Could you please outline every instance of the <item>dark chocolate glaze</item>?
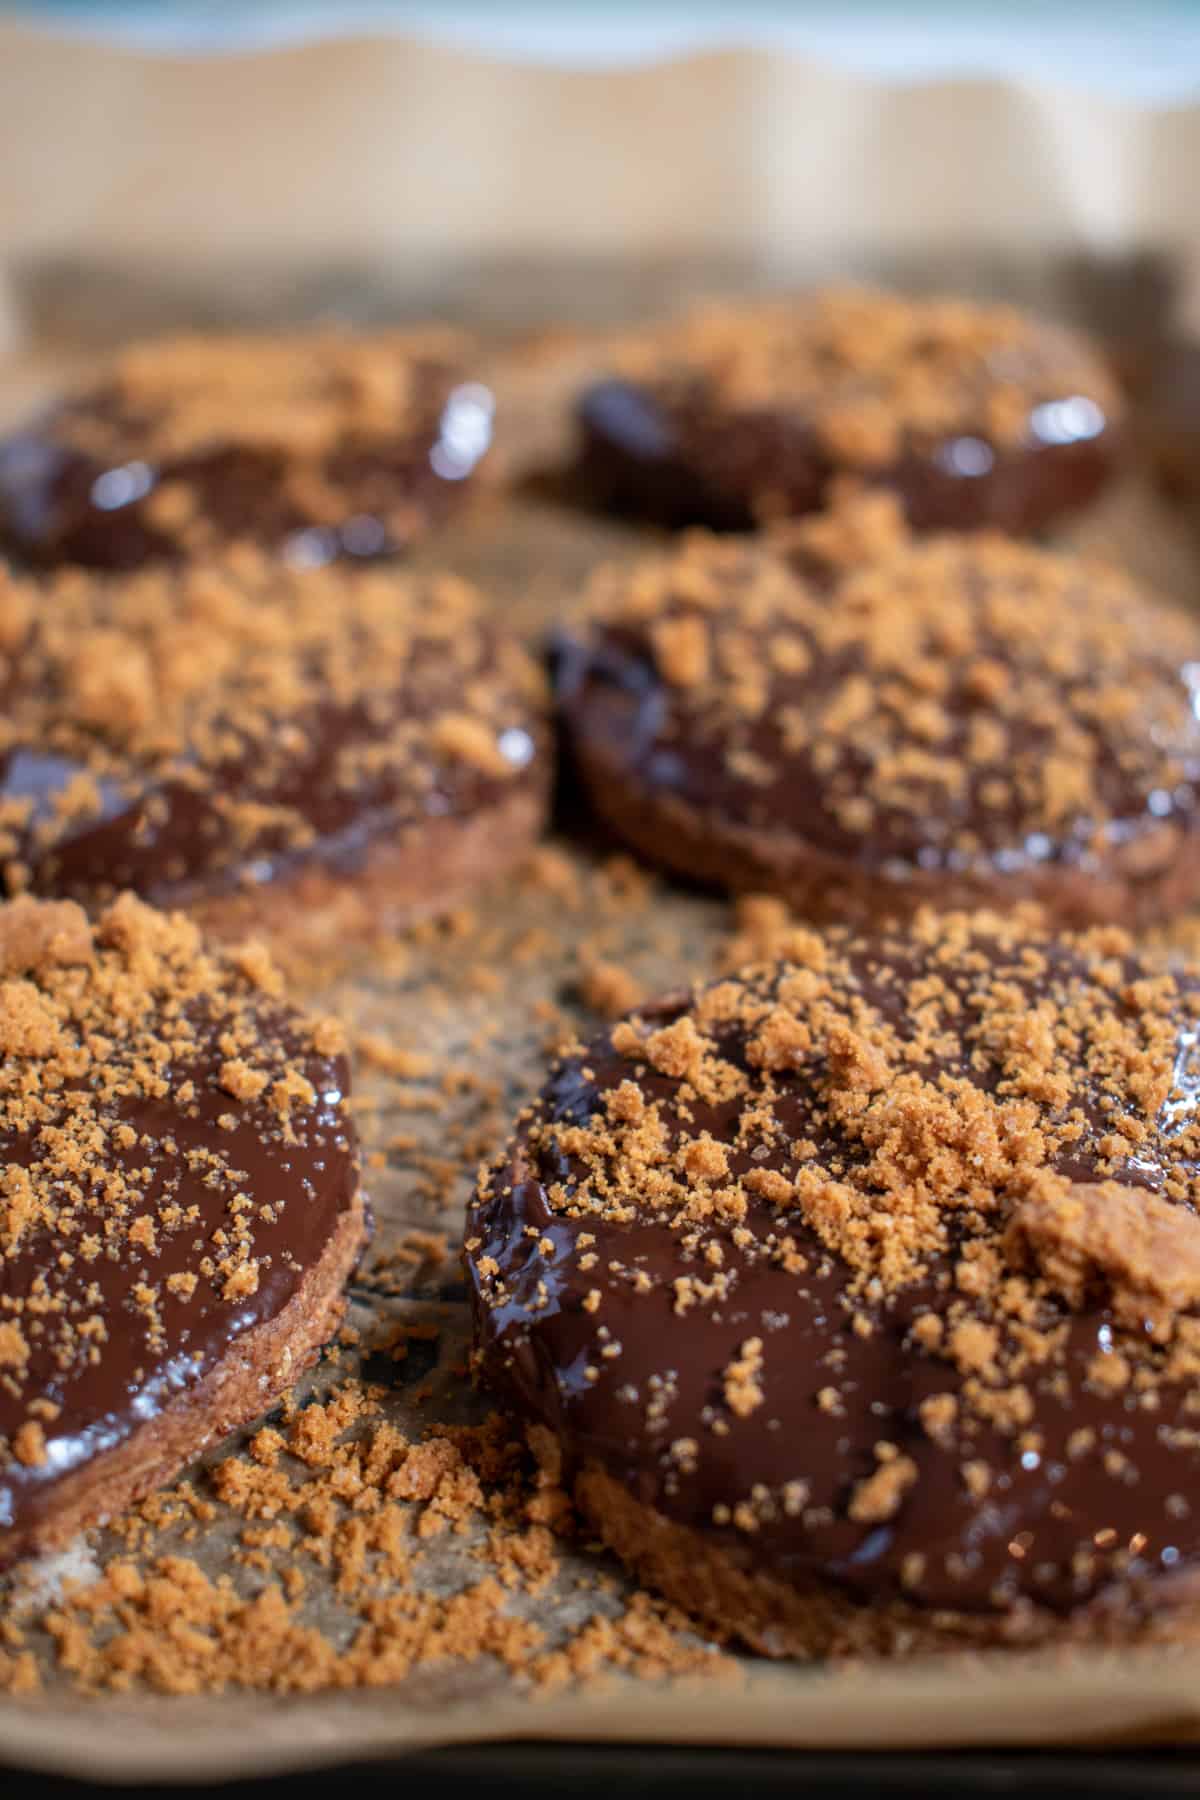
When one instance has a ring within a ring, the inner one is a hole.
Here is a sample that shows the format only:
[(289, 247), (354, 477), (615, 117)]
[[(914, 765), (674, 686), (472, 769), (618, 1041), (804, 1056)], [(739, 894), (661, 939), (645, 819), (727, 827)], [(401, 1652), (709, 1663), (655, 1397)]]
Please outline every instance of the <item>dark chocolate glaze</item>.
[[(350, 1086), (347, 1061), (306, 1050), (293, 1016), (276, 1003), (264, 1004), (258, 1016), (263, 1037), (311, 1081), (316, 1102), (293, 1104), (289, 1135), (267, 1099), (246, 1106), (218, 1087), (224, 1014), (193, 1002), (186, 1013), (198, 1032), (197, 1054), (170, 1069), (167, 1091), (158, 1099), (119, 1100), (110, 1111), (113, 1127), (125, 1122), (139, 1134), (137, 1143), (123, 1152), (110, 1136), (105, 1166), (140, 1171), (141, 1211), (153, 1215), (163, 1199), (199, 1211), (195, 1224), (159, 1231), (155, 1254), (125, 1244), (90, 1261), (79, 1254), (68, 1272), (55, 1273), (54, 1292), (77, 1322), (99, 1315), (105, 1329), (104, 1341), (84, 1340), (70, 1365), (61, 1367), (48, 1334), (37, 1336), (27, 1317), (23, 1328), (32, 1353), (18, 1392), (0, 1380), (0, 1436), (10, 1438), (27, 1415), (29, 1396), (38, 1396), (61, 1409), (44, 1427), (47, 1463), (29, 1468), (10, 1456), (0, 1466), (0, 1532), (18, 1540), (53, 1512), (59, 1484), (123, 1443), (196, 1387), (248, 1331), (278, 1315), (322, 1256), (339, 1221), (353, 1205), (358, 1185), (356, 1136), (344, 1100)], [(172, 1293), (166, 1284), (173, 1273), (197, 1273), (204, 1255), (220, 1256), (213, 1236), (236, 1215), (229, 1202), (236, 1190), (253, 1202), (253, 1250), (259, 1261), (258, 1289), (248, 1297), (229, 1301), (202, 1275), (190, 1300)], [(0, 1321), (10, 1316), (8, 1300), (29, 1300), (48, 1266), (90, 1229), (103, 1238), (109, 1212), (99, 1198), (68, 1245), (44, 1227), (29, 1233), (15, 1254), (0, 1260)], [(203, 1168), (189, 1168), (188, 1155), (191, 1150), (221, 1151), (242, 1180), (212, 1184)], [(31, 1160), (35, 1139), (9, 1131), (1, 1134), (0, 1162), (22, 1166)], [(141, 1283), (154, 1287), (163, 1336), (154, 1339), (132, 1292)], [(188, 1079), (195, 1084), (195, 1100), (185, 1106), (178, 1091)]]
[[(187, 488), (208, 554), (231, 541), (247, 541), (281, 554), (301, 567), (343, 558), (370, 560), (396, 554), (458, 504), (490, 442), (492, 401), (489, 391), (443, 367), (426, 369), (417, 414), (389, 441), (348, 438), (321, 458), (319, 473), (323, 490), (340, 496), (345, 512), (336, 518), (305, 504), (303, 487), (290, 480), (295, 461), (284, 448), (215, 442), (187, 455), (154, 458), (152, 421), (127, 413), (115, 397), (102, 391), (50, 413), (0, 445), (0, 534), (16, 560), (31, 566), (69, 563), (116, 571), (184, 559), (199, 548), (197, 538), (167, 530), (153, 515), (152, 498), (167, 481)], [(71, 424), (82, 411), (112, 424), (115, 451), (105, 461), (72, 442)]]
[[(796, 517), (822, 508), (834, 478), (847, 470), (825, 451), (802, 414), (794, 410), (730, 411), (709, 398), (702, 387), (644, 386), (613, 378), (594, 385), (580, 401), (581, 471), (588, 489), (602, 505), (676, 528), (698, 525), (721, 531), (746, 531), (765, 522), (759, 496), (769, 495), (771, 518)], [(853, 472), (898, 494), (909, 522), (918, 530), (997, 528), (1020, 536), (1039, 531), (1063, 514), (1091, 502), (1110, 477), (1120, 457), (1120, 432), (1089, 398), (1079, 420), (1080, 435), (1063, 437), (1070, 412), (1031, 411), (1024, 442), (1014, 448), (999, 445), (981, 429), (926, 445), (909, 439), (900, 458), (888, 467)], [(1038, 418), (1057, 420), (1054, 437), (1039, 433)]]
[[(401, 842), (426, 824), (467, 818), (518, 793), (544, 792), (548, 744), (544, 727), (515, 706), (509, 727), (514, 750), (531, 765), (509, 782), (465, 763), (430, 764), (421, 785), (383, 768), (348, 787), (337, 779), (336, 760), (340, 751), (385, 740), (386, 727), (364, 709), (328, 706), (299, 721), (304, 751), (264, 783), (256, 745), (247, 742), (245, 754), (206, 768), (202, 787), (169, 778), (106, 784), (109, 801), (100, 817), (62, 824), (50, 848), (35, 846), (29, 831), (17, 832), (17, 856), (29, 869), (29, 891), (94, 905), (129, 887), (160, 906), (182, 905), (289, 879), (310, 868), (348, 879), (363, 870), (378, 846)], [(37, 820), (45, 818), (76, 768), (54, 754), (21, 748), (0, 758), (0, 797), (37, 793)], [(269, 806), (293, 808), (312, 830), (312, 839), (297, 847), (285, 825), (266, 825), (247, 842), (231, 835), (228, 806), (251, 798)]]
[[(702, 1241), (720, 1241), (734, 1282), (727, 1302), (675, 1312), (672, 1281), (711, 1273), (700, 1254), (685, 1259), (678, 1235), (650, 1214), (630, 1223), (567, 1214), (551, 1203), (548, 1187), (578, 1173), (555, 1151), (550, 1167), (529, 1144), (527, 1125), (467, 1219), (468, 1261), (483, 1374), (515, 1414), (551, 1428), (565, 1450), (568, 1473), (593, 1463), (669, 1520), (705, 1534), (738, 1565), (799, 1585), (829, 1582), (853, 1600), (1002, 1614), (1024, 1600), (1066, 1613), (1121, 1578), (1178, 1572), (1200, 1559), (1200, 1443), (1186, 1441), (1197, 1420), (1192, 1390), (1163, 1384), (1157, 1411), (1140, 1409), (1131, 1394), (1105, 1394), (1085, 1381), (1086, 1364), (1113, 1347), (1113, 1317), (1103, 1304), (1074, 1314), (1047, 1298), (1042, 1325), (1065, 1324), (1065, 1348), (1029, 1379), (1040, 1451), (1023, 1453), (1012, 1439), (986, 1427), (944, 1449), (922, 1429), (917, 1408), (925, 1397), (962, 1391), (962, 1375), (905, 1338), (913, 1317), (948, 1305), (956, 1256), (935, 1259), (924, 1278), (873, 1305), (847, 1302), (848, 1268), (825, 1249), (800, 1213), (753, 1200), (747, 1220), (754, 1246), (739, 1250), (727, 1225), (706, 1224)], [(603, 1036), (559, 1064), (533, 1111), (534, 1118), (587, 1119), (632, 1069)], [(856, 1523), (847, 1515), (850, 1491), (875, 1468), (874, 1446), (883, 1439), (914, 1460), (920, 1473), (894, 1517), (881, 1524)], [(788, 1128), (764, 1158), (731, 1150), (731, 1173), (794, 1165), (792, 1143), (809, 1134), (811, 1119), (804, 1072), (785, 1080), (786, 1096), (775, 1109)], [(751, 1534), (713, 1523), (713, 1508), (799, 1481), (808, 1489), (802, 1516), (778, 1515)], [(738, 1418), (723, 1403), (722, 1373), (751, 1335), (763, 1338), (762, 1405)], [(1200, 1098), (1194, 1024), (1181, 1017), (1174, 1127), (1192, 1123)], [(896, 995), (866, 952), (857, 964), (863, 995), (905, 1033)], [(739, 1104), (717, 1108), (692, 1101), (686, 1129), (728, 1145)], [(1057, 1168), (1075, 1180), (1094, 1177), (1104, 1116), (1096, 1104), (1090, 1133)], [(765, 1238), (787, 1231), (810, 1260), (806, 1274), (789, 1274), (760, 1255)], [(1147, 1146), (1121, 1172), (1121, 1181), (1158, 1191), (1164, 1170)], [(959, 1472), (966, 1458), (983, 1458), (996, 1473), (986, 1498), (972, 1498)], [(681, 1473), (668, 1448), (682, 1438), (698, 1445), (695, 1472)], [(652, 1072), (638, 1078), (645, 1094), (670, 1100), (678, 1084)], [(997, 1074), (963, 1057), (948, 1070), (989, 1087)], [(1083, 1426), (1096, 1431), (1095, 1448), (1072, 1457), (1067, 1440)], [(822, 1411), (816, 1394), (830, 1384), (842, 1395), (842, 1411)], [(641, 1014), (658, 1025), (686, 1011), (680, 1001)], [(866, 1310), (876, 1328), (868, 1338), (851, 1329), (851, 1310)], [(577, 1239), (593, 1233), (594, 1265), (581, 1270)], [(735, 1037), (724, 1035), (721, 1054), (741, 1061)], [(651, 1292), (634, 1291), (635, 1270), (651, 1278)], [(594, 1312), (582, 1306), (590, 1288), (603, 1296)], [(1125, 1459), (1118, 1473), (1103, 1460), (1114, 1449)], [(1071, 1568), (1081, 1549), (1091, 1558), (1086, 1571)]]
[[(1155, 604), (1129, 584), (1124, 597), (1109, 594), (1104, 603), (1144, 622), (1129, 638), (1123, 667), (1100, 638), (1071, 648), (1085, 660), (1065, 675), (1050, 667), (1059, 636), (1052, 611), (1044, 614), (1036, 642), (1018, 645), (981, 625), (965, 650), (941, 649), (913, 623), (911, 654), (939, 657), (949, 678), (937, 701), (951, 728), (934, 755), (962, 771), (962, 785), (910, 780), (921, 801), (901, 810), (879, 798), (864, 829), (848, 824), (837, 803), (873, 791), (873, 764), (848, 730), (831, 765), (788, 737), (789, 713), (814, 721), (848, 678), (862, 675), (877, 688), (895, 682), (892, 671), (872, 672), (852, 634), (827, 648), (801, 618), (784, 611), (752, 628), (769, 686), (766, 705), (749, 718), (718, 697), (670, 683), (660, 669), (650, 629), (660, 618), (686, 615), (686, 597), (641, 625), (624, 619), (599, 620), (581, 636), (557, 641), (556, 679), (565, 730), (602, 807), (602, 784), (617, 780), (649, 808), (678, 804), (711, 831), (716, 843), (730, 828), (842, 860), (872, 879), (902, 883), (914, 875), (955, 874), (998, 883), (1043, 866), (1101, 872), (1114, 856), (1195, 828), (1200, 814), (1200, 636), (1184, 616)], [(1035, 795), (1044, 761), (1058, 752), (1067, 722), (1096, 744), (1090, 805), (1051, 823), (1042, 815)], [(972, 669), (989, 659), (1010, 668), (1017, 706), (1004, 721), (1008, 745), (999, 760), (972, 760), (967, 751), (973, 724), (993, 711), (971, 688)], [(1088, 711), (1099, 688), (1137, 688), (1134, 718), (1106, 727)], [(776, 631), (798, 640), (811, 660), (799, 674), (771, 666), (766, 642)], [(1083, 565), (1054, 609), (1087, 617), (1100, 603)], [(718, 628), (745, 629), (737, 611), (737, 576), (727, 576), (731, 605), (715, 615)], [(896, 744), (924, 752), (929, 746), (901, 720), (895, 731)], [(749, 753), (773, 778), (749, 779), (742, 758)], [(988, 791), (999, 777), (1008, 787), (1004, 805)], [(826, 602), (835, 615), (841, 601), (835, 585)], [(754, 551), (747, 550), (745, 577), (752, 580)], [(985, 564), (974, 579), (983, 591)]]
[[(10, 853), (26, 870), (29, 891), (94, 905), (127, 888), (167, 907), (285, 880), (308, 868), (353, 877), (381, 844), (401, 843), (427, 825), (464, 820), (516, 793), (540, 794), (548, 783), (548, 734), (521, 655), (489, 622), (476, 622), (452, 655), (444, 638), (416, 636), (403, 664), (391, 672), (377, 645), (363, 641), (361, 691), (342, 695), (332, 684), (327, 698), (247, 727), (239, 709), (254, 712), (254, 692), (231, 692), (225, 716), (175, 753), (155, 757), (115, 747), (102, 753), (88, 732), (60, 722), (43, 737), (28, 737), (18, 728), (12, 748), (0, 751), (0, 800), (34, 801), (29, 818), (11, 828)], [(437, 752), (429, 728), (440, 713), (464, 705), (463, 689), (472, 682), (487, 682), (494, 704), (488, 727), (512, 767), (511, 777), (491, 772), (471, 761)], [(43, 666), (31, 671), (18, 655), (0, 685), (0, 701), (18, 721), (29, 684), (46, 679)], [(66, 816), (56, 809), (71, 782), (90, 769), (98, 784), (101, 808)], [(247, 821), (243, 808), (288, 809), (284, 819), (266, 810)]]

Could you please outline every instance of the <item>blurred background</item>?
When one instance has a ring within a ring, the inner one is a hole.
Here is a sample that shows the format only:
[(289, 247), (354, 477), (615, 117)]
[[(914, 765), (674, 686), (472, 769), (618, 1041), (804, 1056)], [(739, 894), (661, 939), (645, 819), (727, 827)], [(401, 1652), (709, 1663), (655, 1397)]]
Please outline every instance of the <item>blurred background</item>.
[(833, 6), (814, 0), (651, 0), (592, 0), (572, 5), (546, 0), (447, 0), (442, 6), (411, 0), (202, 0), (29, 0), (5, 7), (9, 14), (163, 51), (201, 52), (388, 30), (498, 54), (586, 64), (676, 56), (714, 47), (759, 45), (829, 60), (864, 72), (895, 79), (980, 73), (1036, 80), (1061, 80), (1149, 100), (1184, 98), (1194, 91), (1200, 66), (1200, 9), (1189, 0), (1095, 0), (1089, 5), (1052, 0), (916, 0), (861, 0)]
[(0, 343), (98, 342), (166, 324), (391, 318), (435, 311), (507, 331), (567, 320), (584, 325), (647, 312), (696, 290), (788, 284), (838, 273), (1001, 293), (1131, 330), (1200, 327), (1200, 217), (1192, 198), (1200, 157), (1200, 0), (1049, 0), (792, 3), (770, 0), (555, 4), (172, 0), (0, 4)]

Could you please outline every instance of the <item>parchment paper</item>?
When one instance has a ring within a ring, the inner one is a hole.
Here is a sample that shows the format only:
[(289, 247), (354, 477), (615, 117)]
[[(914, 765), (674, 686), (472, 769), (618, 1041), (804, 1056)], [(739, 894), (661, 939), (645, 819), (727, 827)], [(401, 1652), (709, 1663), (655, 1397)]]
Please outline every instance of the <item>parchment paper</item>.
[(995, 258), (1086, 249), (1094, 258), (1165, 248), (1200, 275), (1200, 224), (1191, 179), (1200, 162), (1200, 105), (1145, 107), (1064, 87), (983, 79), (892, 84), (840, 73), (778, 50), (714, 51), (664, 63), (566, 70), (388, 36), (190, 58), (104, 45), (0, 21), (0, 343), (17, 341), (50, 275), (58, 308), (74, 315), (95, 278), (119, 287), (126, 330), (145, 324), (157, 295), (184, 296), (193, 319), (237, 314), (277, 321), (327, 310), (463, 310), (495, 324), (538, 312), (594, 319), (608, 301), (594, 274), (615, 257), (624, 269), (627, 309), (698, 264), (713, 279), (783, 280), (904, 264), (916, 279), (930, 252), (953, 268), (957, 288), (988, 286)]
[(368, 253), (376, 262), (406, 258), (414, 286), (465, 255), (589, 252), (640, 258), (683, 249), (758, 253), (776, 265), (801, 248), (843, 257), (848, 246), (877, 255), (920, 246), (1200, 243), (1188, 176), (1200, 151), (1200, 108), (1139, 106), (1067, 88), (981, 79), (887, 84), (834, 71), (777, 50), (727, 50), (620, 68), (560, 69), (391, 37), (329, 41), (269, 51), (183, 58), (91, 43), (12, 24), (0, 28), (0, 119), (9, 154), (0, 160), (0, 239), (10, 254), (136, 251), (192, 261), (309, 249), (328, 261)]
[[(745, 1663), (739, 1684), (637, 1684), (624, 1679), (546, 1700), (523, 1697), (498, 1665), (421, 1671), (395, 1689), (282, 1699), (244, 1694), (188, 1700), (141, 1695), (85, 1700), (69, 1692), (46, 1657), (47, 1692), (36, 1699), (0, 1701), (0, 1761), (111, 1779), (188, 1780), (293, 1768), (421, 1746), (518, 1736), (856, 1748), (1179, 1741), (1200, 1736), (1200, 1657), (1160, 1654), (1056, 1658), (996, 1656), (842, 1671)], [(379, 1221), (378, 1254), (415, 1229), (458, 1235), (468, 1178), (431, 1179), (430, 1168), (456, 1118), (494, 1135), (536, 1086), (555, 1019), (595, 1028), (576, 995), (581, 952), (619, 962), (651, 993), (708, 970), (732, 917), (725, 903), (659, 886), (652, 906), (626, 907), (600, 849), (577, 830), (555, 841), (579, 874), (574, 911), (551, 891), (518, 881), (488, 895), (473, 916), (411, 942), (406, 964), (385, 955), (309, 996), (347, 1016), (354, 1034), (372, 1033), (432, 1057), (437, 1075), (455, 1065), (497, 1085), (490, 1097), (472, 1088), (428, 1111), (394, 1110), (395, 1089), (363, 1066), (356, 1083), (368, 1156), (401, 1130), (417, 1139), (417, 1150), (390, 1154), (367, 1178)], [(536, 471), (561, 455), (565, 401), (586, 371), (604, 363), (603, 335), (571, 330), (483, 353), (481, 368), (496, 385), (507, 426), (503, 468), (516, 490), (490, 496), (419, 555), (480, 580), (531, 641), (575, 603), (585, 571), (600, 557), (632, 554), (643, 541), (627, 528), (572, 507)], [(454, 1261), (414, 1271), (412, 1292), (388, 1296), (367, 1278), (354, 1284), (351, 1319), (367, 1336), (385, 1324), (437, 1326), (437, 1342), (395, 1366), (386, 1413), (415, 1436), (422, 1421), (479, 1419), (487, 1406), (464, 1384), (465, 1306)], [(187, 311), (190, 289), (147, 289), (144, 313), (103, 278), (74, 291), (50, 280), (41, 292), (60, 335), (0, 367), (0, 416), (22, 413), (46, 387), (86, 360), (79, 343)], [(1186, 604), (1193, 601), (1200, 545), (1190, 525), (1132, 480), (1068, 536), (1124, 559)], [(1163, 295), (1125, 270), (1113, 289), (1053, 255), (998, 258), (1011, 276), (998, 285), (1104, 322), (1143, 330)], [(551, 1594), (529, 1612), (553, 1633), (617, 1602), (622, 1586), (609, 1563), (571, 1552)], [(584, 318), (657, 308), (680, 286), (703, 285), (717, 264), (703, 259), (686, 279), (655, 275), (653, 262), (614, 263)], [(335, 272), (327, 289), (335, 310), (365, 317), (388, 311), (396, 295), (386, 268), (364, 283)], [(511, 318), (565, 311), (574, 271), (556, 290), (512, 288)], [(219, 1523), (185, 1550), (212, 1573), (223, 1567), (237, 1520)], [(943, 240), (916, 263), (925, 286), (970, 259)], [(422, 1579), (447, 1589), (463, 1581), (461, 1545), (426, 1563)], [(314, 1583), (310, 1616), (336, 1631), (337, 1604)], [(309, 1385), (319, 1393), (354, 1364), (318, 1368)], [(959, 285), (996, 286), (994, 258)], [(481, 991), (471, 972), (482, 961), (497, 972), (494, 991)], [(109, 243), (112, 220), (80, 234), (95, 248)], [(714, 96), (689, 90), (680, 121)], [(478, 313), (495, 320), (485, 295)], [(0, 61), (0, 89), (12, 71)]]

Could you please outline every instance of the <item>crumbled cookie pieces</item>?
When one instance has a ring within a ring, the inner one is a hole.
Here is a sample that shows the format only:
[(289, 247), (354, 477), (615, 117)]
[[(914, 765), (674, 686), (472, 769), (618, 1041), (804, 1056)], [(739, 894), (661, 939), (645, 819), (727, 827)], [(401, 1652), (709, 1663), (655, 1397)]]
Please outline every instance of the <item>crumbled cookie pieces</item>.
[(1115, 418), (1122, 410), (1116, 385), (1087, 347), (1074, 337), (1035, 324), (1017, 309), (950, 299), (917, 299), (868, 289), (836, 288), (796, 301), (771, 301), (755, 307), (713, 305), (623, 348), (616, 365), (623, 377), (653, 384), (702, 385), (708, 402), (737, 413), (787, 406), (798, 410), (836, 466), (870, 470), (896, 462), (906, 442), (935, 443), (959, 433), (974, 433), (1001, 447), (1028, 443), (1031, 411), (1041, 402), (1080, 392)]
[[(34, 1628), (50, 1636), (59, 1668), (84, 1692), (212, 1693), (234, 1688), (281, 1693), (384, 1686), (413, 1672), (494, 1659), (534, 1695), (620, 1669), (646, 1677), (730, 1672), (723, 1659), (685, 1635), (685, 1621), (642, 1594), (614, 1608), (598, 1588), (595, 1614), (556, 1642), (521, 1610), (560, 1578), (558, 1536), (571, 1530), (570, 1504), (495, 1416), (481, 1427), (436, 1428), (422, 1441), (412, 1442), (382, 1415), (383, 1391), (348, 1379), (326, 1397), (255, 1433), (243, 1454), (218, 1463), (210, 1478), (217, 1505), (189, 1487), (155, 1497), (116, 1531), (129, 1545), (109, 1560), (101, 1575), (12, 1627), (0, 1658), (0, 1690), (29, 1693), (38, 1687), (35, 1658), (25, 1646)], [(229, 1515), (242, 1521), (230, 1574), (214, 1578), (172, 1545), (170, 1535), (198, 1516), (210, 1526)], [(425, 1558), (447, 1533), (466, 1545), (464, 1585), (451, 1593), (426, 1585)], [(307, 1621), (304, 1605), (311, 1580), (325, 1574), (344, 1617), (327, 1630)], [(259, 1578), (249, 1590), (236, 1576), (241, 1568)]]

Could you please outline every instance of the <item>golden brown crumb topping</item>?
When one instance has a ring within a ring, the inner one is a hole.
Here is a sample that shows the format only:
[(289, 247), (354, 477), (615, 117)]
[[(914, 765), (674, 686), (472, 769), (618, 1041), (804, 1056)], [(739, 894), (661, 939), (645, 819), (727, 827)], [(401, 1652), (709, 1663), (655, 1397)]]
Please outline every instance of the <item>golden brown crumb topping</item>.
[(115, 354), (50, 409), (0, 445), (0, 528), (23, 561), (45, 566), (77, 565), (113, 571), (212, 557), (231, 544), (253, 546), (306, 566), (343, 557), (359, 561), (392, 557), (464, 498), (491, 442), (493, 402), (489, 389), (469, 376), (469, 341), (454, 331), (431, 327), (354, 335), (332, 329), (258, 336), (193, 335), (138, 343)]
[(689, 396), (698, 393), (701, 403), (744, 412), (792, 409), (802, 414), (818, 442), (838, 465), (868, 469), (894, 463), (908, 444), (928, 445), (964, 432), (1010, 448), (1035, 438), (1031, 416), (1038, 405), (1078, 396), (1112, 419), (1123, 410), (1115, 384), (1097, 357), (1074, 335), (1034, 321), (1014, 308), (950, 299), (917, 299), (866, 289), (838, 288), (794, 300), (764, 302), (754, 307), (710, 305), (629, 344), (618, 360), (620, 374)]
[(818, 847), (856, 856), (889, 873), (915, 868), (1012, 872), (1062, 855), (1082, 863), (1192, 814), (1200, 776), (1200, 732), (1195, 703), (1200, 673), (1200, 636), (1191, 620), (1151, 599), (1122, 571), (992, 535), (909, 539), (892, 498), (844, 494), (831, 514), (792, 525), (769, 548), (691, 534), (674, 550), (629, 568), (602, 569), (591, 586), (591, 621), (571, 723), (593, 751), (631, 764), (631, 776), (754, 830), (789, 830)]
[[(1200, 1188), (1200, 1126), (1193, 1116), (1193, 1070), (1180, 1062), (1180, 1035), (1200, 1013), (1200, 992), (1176, 975), (1141, 973), (1130, 942), (1115, 931), (1087, 933), (1060, 953), (1051, 940), (986, 915), (921, 915), (912, 936), (875, 948), (841, 934), (792, 933), (788, 963), (731, 977), (705, 989), (668, 1024), (619, 1022), (609, 1040), (621, 1069), (587, 1122), (531, 1124), (530, 1151), (567, 1157), (573, 1175), (547, 1189), (555, 1208), (622, 1218), (647, 1208), (688, 1240), (707, 1222), (743, 1219), (764, 1198), (783, 1220), (793, 1210), (855, 1271), (854, 1290), (888, 1291), (920, 1277), (970, 1229), (975, 1246), (970, 1259), (989, 1280), (1032, 1263), (1070, 1304), (1082, 1301), (1089, 1271), (1134, 1293), (1139, 1309), (1152, 1298), (1173, 1317), (1200, 1292), (1192, 1237)], [(1064, 1161), (1101, 1179), (1086, 1184), (1058, 1171)], [(1116, 1187), (1136, 1156), (1135, 1189)], [(1163, 1189), (1152, 1205), (1145, 1180)]]
[(926, 912), (875, 937), (810, 932), (759, 901), (745, 908), (739, 953), (770, 945), (787, 960), (749, 964), (686, 997), (646, 1009), (564, 1055), (506, 1157), (482, 1172), (466, 1243), (485, 1369), (521, 1411), (551, 1423), (574, 1469), (595, 1462), (682, 1524), (753, 1536), (765, 1569), (807, 1569), (875, 1596), (901, 1589), (928, 1605), (1007, 1609), (1035, 1598), (1065, 1608), (1161, 1553), (1164, 1568), (1197, 1551), (1169, 1497), (1187, 1489), (1196, 1456), (1194, 1385), (1200, 1370), (1200, 980), (1143, 960), (1114, 928), (1055, 938), (1024, 919)]
[(160, 897), (192, 883), (235, 878), (266, 859), (352, 853), (360, 836), (465, 808), (521, 777), (533, 758), (540, 729), (541, 679), (529, 659), (490, 622), (477, 592), (451, 576), (416, 577), (392, 567), (289, 569), (246, 549), (204, 566), (148, 571), (113, 582), (75, 572), (61, 574), (44, 588), (0, 576), (0, 642), (5, 654), (0, 752), (0, 846), (10, 891), (29, 884), (87, 897), (126, 884)]
[(22, 1480), (13, 1464), (51, 1476), (67, 1474), (153, 1416), (169, 1393), (205, 1368), (240, 1330), (283, 1304), (351, 1201), (355, 1184), (352, 1140), (342, 1105), (347, 1075), (324, 1022), (306, 1022), (280, 1006), (257, 958), (209, 953), (189, 920), (156, 912), (126, 893), (91, 926), (79, 907), (20, 898), (0, 908), (0, 1502), (0, 1524), (9, 1527), (46, 1502), (41, 1484)]
[(463, 353), (465, 340), (451, 329), (433, 326), (407, 331), (353, 335), (331, 331), (290, 336), (192, 335), (154, 340), (121, 350), (80, 407), (66, 409), (60, 425), (64, 437), (101, 462), (128, 451), (148, 462), (175, 461), (223, 445), (280, 450), (302, 459), (319, 459), (345, 443), (398, 436), (422, 422), (427, 406), (429, 373), (454, 368)]

